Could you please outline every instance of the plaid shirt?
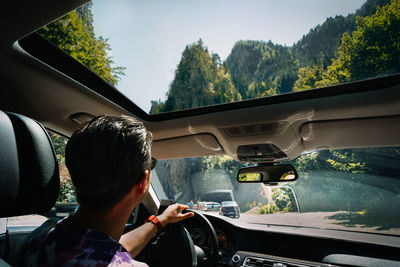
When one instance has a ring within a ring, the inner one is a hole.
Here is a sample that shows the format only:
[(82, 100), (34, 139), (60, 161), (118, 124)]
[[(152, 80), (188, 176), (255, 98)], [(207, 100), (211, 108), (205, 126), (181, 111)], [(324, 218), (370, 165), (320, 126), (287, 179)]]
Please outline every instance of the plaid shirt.
[(107, 266), (130, 266), (143, 267), (148, 265), (134, 260), (124, 247), (106, 234), (85, 228), (72, 222), (68, 217), (57, 222), (53, 220), (48, 220), (32, 233), (14, 260), (13, 266), (64, 266), (85, 267), (94, 266), (98, 267)]

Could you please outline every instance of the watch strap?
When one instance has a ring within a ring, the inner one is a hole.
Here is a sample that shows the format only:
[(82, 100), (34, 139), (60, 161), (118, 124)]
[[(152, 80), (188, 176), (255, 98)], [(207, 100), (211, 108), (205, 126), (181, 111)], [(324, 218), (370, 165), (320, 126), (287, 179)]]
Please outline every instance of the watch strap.
[(146, 223), (149, 222), (153, 223), (157, 228), (158, 232), (162, 227), (162, 225), (160, 221), (155, 215), (151, 215), (146, 221)]

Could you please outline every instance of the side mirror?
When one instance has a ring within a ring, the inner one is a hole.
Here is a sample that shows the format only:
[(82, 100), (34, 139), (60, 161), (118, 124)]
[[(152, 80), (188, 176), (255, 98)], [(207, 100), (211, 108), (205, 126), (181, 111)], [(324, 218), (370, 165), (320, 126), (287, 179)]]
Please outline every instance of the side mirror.
[(281, 164), (277, 165), (263, 165), (243, 168), (239, 170), (237, 177), (238, 182), (245, 183), (261, 183), (273, 185), (282, 182), (291, 182), (297, 180), (298, 175), (295, 169), (292, 165), (288, 164)]

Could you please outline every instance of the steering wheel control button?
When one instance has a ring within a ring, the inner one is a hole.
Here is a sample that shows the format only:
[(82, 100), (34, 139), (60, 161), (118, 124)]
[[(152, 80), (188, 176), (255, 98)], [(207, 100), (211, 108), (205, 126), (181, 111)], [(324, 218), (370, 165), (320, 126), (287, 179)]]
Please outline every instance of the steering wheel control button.
[(232, 262), (236, 264), (237, 262), (238, 264), (241, 258), (240, 256), (236, 254), (236, 256), (235, 254), (232, 258)]

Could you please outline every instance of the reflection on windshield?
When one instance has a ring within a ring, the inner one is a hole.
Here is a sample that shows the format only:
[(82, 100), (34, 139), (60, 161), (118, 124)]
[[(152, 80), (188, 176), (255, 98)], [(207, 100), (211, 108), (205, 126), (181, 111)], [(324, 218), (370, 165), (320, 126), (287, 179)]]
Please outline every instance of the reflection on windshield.
[(239, 222), (265, 224), (289, 225), (385, 233), (400, 235), (400, 212), (398, 208), (400, 204), (400, 147), (392, 148), (374, 148), (331, 150), (318, 151), (311, 154), (303, 155), (289, 163), (294, 165), (299, 174), (297, 182), (281, 184), (277, 186), (267, 186), (261, 183), (249, 183), (243, 184), (236, 181), (236, 173), (244, 164), (235, 161), (227, 156), (219, 156), (185, 159), (179, 159), (160, 161), (152, 178), (152, 184), (159, 198), (173, 199), (177, 202), (189, 205), (193, 209), (215, 215), (234, 218)]

